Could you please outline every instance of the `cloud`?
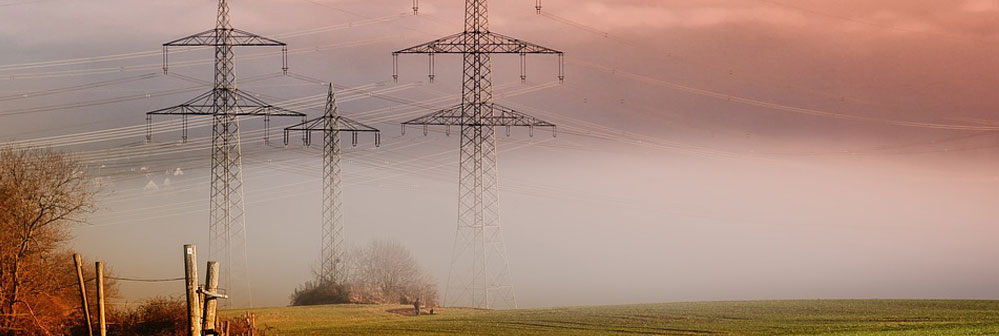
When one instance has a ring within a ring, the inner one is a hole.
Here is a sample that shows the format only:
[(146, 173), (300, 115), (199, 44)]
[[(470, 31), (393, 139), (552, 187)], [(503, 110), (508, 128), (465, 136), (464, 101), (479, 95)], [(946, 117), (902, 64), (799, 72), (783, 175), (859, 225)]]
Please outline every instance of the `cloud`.
[(901, 34), (928, 33), (970, 37), (974, 38), (985, 37), (993, 33), (991, 24), (994, 20), (990, 12), (999, 11), (999, 0), (965, 0), (953, 2), (922, 0), (892, 0), (876, 1), (844, 0), (834, 5), (821, 1), (758, 0), (734, 3), (725, 1), (707, 0), (672, 2), (629, 0), (597, 1), (588, 0), (584, 2), (559, 6), (562, 10), (558, 14), (601, 30), (656, 29), (707, 29), (729, 25), (747, 25), (766, 26), (806, 33), (835, 34), (864, 34), (868, 37), (889, 36)]
[(983, 12), (994, 11), (999, 10), (999, 1), (995, 0), (966, 0), (964, 4), (960, 8), (965, 11), (978, 13)]
[(702, 28), (734, 23), (755, 22), (761, 22), (786, 25), (804, 24), (804, 17), (800, 14), (786, 9), (761, 7), (735, 7), (713, 6), (678, 8), (669, 8), (657, 5), (623, 4), (609, 5), (602, 2), (589, 2), (582, 5), (575, 15), (585, 17), (585, 21), (608, 29), (645, 27), (660, 28)]

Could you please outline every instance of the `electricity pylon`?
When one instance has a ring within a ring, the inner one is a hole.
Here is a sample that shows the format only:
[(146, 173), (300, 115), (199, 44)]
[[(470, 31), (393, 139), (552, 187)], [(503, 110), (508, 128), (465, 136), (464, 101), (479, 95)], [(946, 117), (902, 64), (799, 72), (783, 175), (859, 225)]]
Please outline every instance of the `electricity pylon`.
[(464, 55), (462, 102), (458, 105), (403, 123), (403, 130), (407, 125), (422, 126), (425, 131), (428, 126), (460, 126), (459, 195), (458, 222), (444, 304), (452, 306), (466, 304), (478, 308), (516, 307), (516, 300), (500, 226), (498, 206), (496, 127), (506, 127), (508, 135), (511, 127), (556, 127), (553, 124), (493, 103), (490, 54), (518, 54), (522, 57), (521, 77), (526, 80), (524, 57), (528, 54), (554, 54), (560, 57), (559, 78), (563, 79), (562, 52), (489, 31), (487, 7), (487, 0), (465, 0), (464, 32), (452, 35), (393, 53), (395, 67), (393, 76), (397, 79), (397, 58), (399, 54), (429, 54), (431, 63), (431, 81), (433, 77), (433, 56), (439, 53)]
[[(153, 115), (180, 115), (183, 119), (183, 138), (187, 138), (186, 121), (188, 116), (213, 116), (212, 137), (209, 238), (210, 244), (210, 258), (222, 264), (220, 287), (237, 300), (235, 304), (252, 303), (246, 271), (245, 244), (245, 224), (241, 164), (241, 153), (238, 116), (263, 116), (266, 124), (271, 116), (292, 116), (305, 118), (305, 114), (272, 106), (237, 89), (235, 83), (233, 46), (262, 46), (283, 47), (283, 70), (287, 71), (286, 43), (281, 42), (244, 31), (232, 28), (229, 18), (229, 8), (227, 0), (219, 0), (216, 25), (213, 29), (169, 42), (163, 44), (164, 73), (168, 72), (168, 47), (210, 46), (215, 48), (214, 88), (178, 106), (161, 109), (147, 113), (147, 124)], [(147, 133), (147, 140), (151, 140), (151, 133)], [(233, 282), (233, 278), (240, 280), (239, 284)]]
[(380, 145), (380, 135), (379, 130), (339, 115), (333, 84), (329, 86), (328, 97), (324, 115), (319, 117), (284, 129), (284, 141), (287, 146), (290, 131), (300, 131), (305, 133), (303, 139), (306, 145), (311, 145), (311, 132), (318, 131), (323, 132), (324, 136), (323, 167), (323, 218), (321, 243), (320, 268), (318, 276), (319, 283), (342, 285), (347, 278), (346, 261), (346, 248), (343, 230), (342, 195), (340, 169), (341, 155), (341, 132), (350, 132), (352, 139), (352, 145), (356, 146), (358, 142), (358, 133), (365, 132), (370, 132), (374, 133), (376, 147)]

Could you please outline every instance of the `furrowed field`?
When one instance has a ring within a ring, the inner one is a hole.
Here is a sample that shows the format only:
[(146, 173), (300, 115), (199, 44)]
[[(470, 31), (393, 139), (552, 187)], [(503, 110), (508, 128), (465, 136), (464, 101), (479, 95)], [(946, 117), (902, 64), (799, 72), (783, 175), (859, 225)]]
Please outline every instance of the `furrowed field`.
[[(268, 308), (248, 310), (257, 316), (258, 326), (266, 326), (270, 335), (709, 335), (999, 335), (999, 301), (923, 300), (822, 300), (818, 301), (775, 301), (680, 303), (593, 307), (576, 307), (494, 311), (466, 309), (440, 309), (435, 316), (409, 316), (412, 307), (350, 305)], [(245, 311), (226, 311), (229, 316), (242, 315)]]

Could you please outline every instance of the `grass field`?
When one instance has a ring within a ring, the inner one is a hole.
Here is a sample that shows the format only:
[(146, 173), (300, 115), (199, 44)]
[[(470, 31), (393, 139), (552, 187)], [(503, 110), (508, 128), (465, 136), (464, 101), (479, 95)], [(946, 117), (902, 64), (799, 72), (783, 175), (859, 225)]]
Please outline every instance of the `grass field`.
[[(265, 308), (248, 310), (257, 315), (258, 325), (269, 327), (267, 335), (672, 335), (999, 335), (999, 301), (901, 300), (818, 300), (814, 301), (774, 301), (679, 303), (590, 307), (577, 307), (492, 311), (465, 309), (440, 309), (435, 316), (407, 316), (391, 312), (404, 306), (340, 305), (328, 306)], [(229, 316), (240, 315), (246, 310), (225, 312)]]

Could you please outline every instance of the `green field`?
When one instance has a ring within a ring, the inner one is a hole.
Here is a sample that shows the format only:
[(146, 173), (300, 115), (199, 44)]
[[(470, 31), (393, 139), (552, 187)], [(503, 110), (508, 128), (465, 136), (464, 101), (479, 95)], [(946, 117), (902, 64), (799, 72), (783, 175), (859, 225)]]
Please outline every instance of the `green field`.
[[(589, 307), (574, 307), (491, 311), (467, 309), (440, 309), (435, 316), (408, 316), (393, 312), (405, 306), (347, 305), (249, 309), (257, 316), (258, 326), (267, 326), (269, 335), (999, 335), (999, 301), (915, 300), (816, 300), (812, 301), (770, 301), (679, 303)], [(225, 312), (229, 316), (241, 315), (245, 310)]]

